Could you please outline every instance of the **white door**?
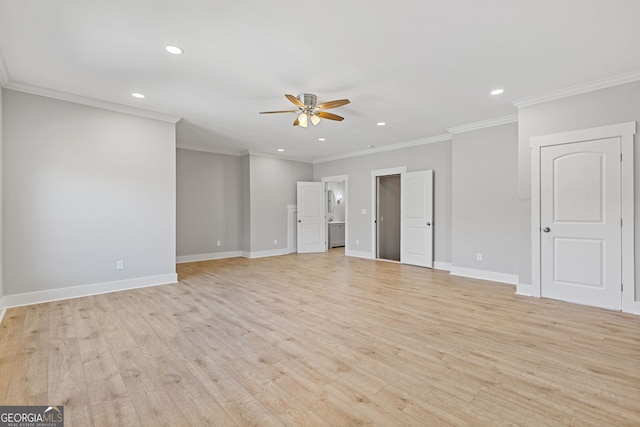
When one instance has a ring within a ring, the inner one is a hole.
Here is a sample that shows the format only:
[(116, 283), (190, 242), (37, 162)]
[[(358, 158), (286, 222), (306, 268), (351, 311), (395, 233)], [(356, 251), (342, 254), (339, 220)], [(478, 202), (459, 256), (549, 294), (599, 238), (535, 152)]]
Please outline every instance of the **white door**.
[(307, 253), (324, 252), (326, 249), (325, 238), (326, 234), (325, 227), (325, 210), (324, 195), (325, 183), (321, 182), (297, 182), (297, 249), (298, 253)]
[(401, 183), (401, 263), (433, 268), (433, 170), (403, 173)]
[(619, 137), (543, 147), (540, 153), (541, 259), (541, 296), (572, 302), (617, 310), (621, 310), (621, 229), (620, 146)]

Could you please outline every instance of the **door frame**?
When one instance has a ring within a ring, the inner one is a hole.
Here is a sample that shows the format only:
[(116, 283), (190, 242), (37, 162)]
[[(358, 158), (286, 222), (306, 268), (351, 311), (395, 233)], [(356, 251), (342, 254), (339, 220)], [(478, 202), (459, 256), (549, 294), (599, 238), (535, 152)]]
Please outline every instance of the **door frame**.
[(636, 132), (636, 121), (536, 137), (530, 139), (531, 157), (531, 214), (532, 282), (529, 294), (536, 297), (541, 297), (541, 191), (540, 156), (542, 147), (587, 141), (596, 139), (619, 138), (621, 150), (621, 207), (622, 225), (621, 229), (622, 281), (622, 311), (640, 314), (640, 299), (636, 300), (634, 243), (635, 239), (634, 216), (634, 136)]
[(372, 190), (371, 199), (371, 242), (370, 259), (377, 259), (377, 226), (376, 222), (377, 216), (377, 178), (381, 176), (396, 175), (401, 175), (407, 172), (407, 166), (403, 166), (401, 167), (390, 168), (375, 170), (371, 170), (371, 192)]
[[(345, 256), (349, 248), (349, 241), (348, 237), (349, 225), (349, 214), (350, 204), (348, 198), (348, 175), (335, 175), (337, 176), (322, 177), (320, 181), (325, 183), (325, 197), (324, 206), (328, 206), (327, 193), (328, 183), (335, 182), (344, 182), (344, 192), (343, 199), (345, 206)], [(325, 227), (325, 242), (326, 250), (329, 250), (328, 225), (328, 217), (329, 216), (325, 215), (325, 222), (327, 223)]]

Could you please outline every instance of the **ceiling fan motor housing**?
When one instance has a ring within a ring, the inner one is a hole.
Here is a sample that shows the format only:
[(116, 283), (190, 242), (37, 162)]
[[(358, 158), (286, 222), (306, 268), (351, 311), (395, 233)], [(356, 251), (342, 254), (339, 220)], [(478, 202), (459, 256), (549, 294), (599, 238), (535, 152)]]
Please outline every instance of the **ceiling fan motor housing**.
[(304, 93), (297, 96), (300, 100), (307, 108), (312, 109), (317, 105), (317, 96), (313, 94)]

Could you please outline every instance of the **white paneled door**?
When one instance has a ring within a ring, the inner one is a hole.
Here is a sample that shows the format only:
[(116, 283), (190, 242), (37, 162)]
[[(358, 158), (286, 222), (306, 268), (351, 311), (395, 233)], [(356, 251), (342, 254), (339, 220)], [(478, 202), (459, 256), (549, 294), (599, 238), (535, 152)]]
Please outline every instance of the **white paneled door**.
[(622, 293), (621, 288), (621, 170), (620, 141), (618, 137), (542, 147), (540, 152), (541, 264), (541, 296), (588, 305), (620, 310)]
[(433, 268), (433, 170), (423, 171), (403, 173), (401, 180), (401, 263)]
[(309, 253), (324, 252), (326, 249), (325, 238), (326, 234), (325, 229), (325, 211), (324, 196), (325, 182), (297, 182), (297, 249), (298, 253)]

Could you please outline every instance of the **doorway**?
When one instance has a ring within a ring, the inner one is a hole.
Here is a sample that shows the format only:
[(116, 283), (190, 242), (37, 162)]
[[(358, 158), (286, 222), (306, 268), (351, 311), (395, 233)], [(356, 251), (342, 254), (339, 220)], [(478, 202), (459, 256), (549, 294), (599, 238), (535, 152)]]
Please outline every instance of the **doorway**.
[(325, 186), (325, 214), (326, 230), (325, 243), (327, 251), (338, 248), (346, 254), (349, 249), (349, 231), (348, 222), (349, 214), (348, 191), (348, 175), (338, 175), (336, 176), (322, 177), (321, 180)]
[(400, 262), (401, 218), (401, 174), (394, 175), (378, 176), (376, 186), (377, 201), (376, 220), (377, 235), (376, 250), (376, 258), (386, 260), (395, 261)]
[(328, 250), (336, 248), (343, 248), (345, 244), (346, 204), (345, 193), (345, 181), (333, 181), (326, 183), (327, 191), (327, 200), (328, 244)]
[[(389, 176), (400, 176), (400, 188), (398, 192), (400, 216), (399, 239), (400, 253), (399, 262), (418, 266), (433, 268), (433, 170), (407, 172), (405, 167), (391, 168), (371, 171), (372, 209), (372, 225), (371, 232), (372, 240), (370, 257), (374, 259), (382, 259), (384, 242), (380, 242), (378, 224), (388, 221), (386, 215), (383, 221), (378, 221), (379, 213), (378, 198), (379, 178)], [(366, 214), (366, 209), (362, 209), (362, 215)]]
[(634, 157), (633, 136), (636, 132), (636, 122), (619, 124), (531, 138), (532, 166), (531, 216), (532, 220), (532, 283), (529, 294), (628, 312), (640, 312), (635, 283), (634, 234)]

